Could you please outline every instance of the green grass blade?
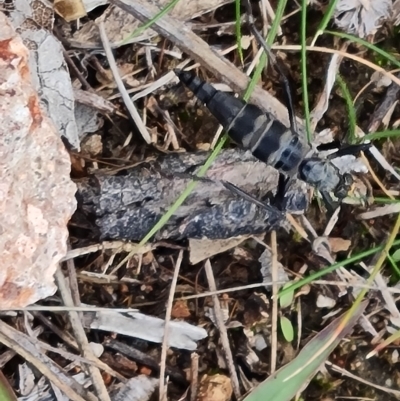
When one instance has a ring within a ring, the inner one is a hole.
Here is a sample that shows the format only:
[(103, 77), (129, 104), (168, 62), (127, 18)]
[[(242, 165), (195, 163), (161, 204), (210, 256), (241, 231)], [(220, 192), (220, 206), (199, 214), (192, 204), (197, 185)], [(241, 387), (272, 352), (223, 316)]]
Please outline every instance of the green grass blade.
[[(329, 273), (330, 273), (343, 266), (343, 267), (359, 261), (365, 258), (383, 250), (384, 246), (382, 245), (362, 252), (347, 259), (336, 263), (324, 268), (317, 272), (305, 278), (294, 283), (290, 286), (281, 290), (278, 295), (278, 298), (305, 285), (309, 284), (313, 281), (318, 279)], [(400, 240), (396, 240), (398, 241), (394, 241), (393, 246), (400, 245)]]
[(123, 45), (130, 41), (133, 38), (138, 36), (147, 29), (149, 28), (157, 21), (173, 9), (174, 7), (180, 0), (173, 0), (150, 20), (141, 26), (139, 27), (120, 43)]
[(331, 0), (324, 14), (324, 16), (318, 28), (316, 33), (313, 38), (310, 46), (314, 46), (319, 36), (323, 34), (329, 22), (332, 17), (335, 10), (336, 6), (338, 0)]
[[(143, 239), (140, 241), (139, 246), (143, 246), (163, 227), (176, 211), (183, 203), (190, 194), (197, 184), (197, 181), (191, 181), (182, 193), (175, 202), (169, 209), (160, 219)], [(199, 177), (203, 177), (217, 156), (219, 152), (222, 148), (228, 138), (225, 134), (218, 143), (212, 153), (206, 161), (199, 171), (197, 175)]]
[(302, 86), (302, 90), (304, 110), (305, 127), (306, 131), (307, 140), (309, 144), (312, 142), (312, 138), (310, 124), (310, 113), (308, 97), (307, 66), (306, 31), (307, 19), (307, 0), (302, 0), (301, 17), (301, 64)]
[(2, 372), (1, 370), (0, 372), (0, 400), (3, 401), (17, 401), (17, 398), (14, 392), (12, 387), (7, 379)]
[(396, 199), (392, 199), (387, 197), (374, 197), (374, 203), (385, 204), (389, 204), (400, 203), (400, 200)]
[[(389, 254), (388, 253), (387, 258), (397, 278), (397, 281), (400, 277), (400, 269), (395, 260)], [(393, 279), (393, 278), (394, 277), (390, 278)]]
[[(292, 291), (280, 297), (279, 298), (279, 305), (281, 309), (291, 306), (292, 303), (294, 298), (294, 292)], [(287, 282), (282, 288), (284, 289), (292, 285), (292, 283), (291, 282)]]
[(340, 32), (335, 32), (327, 30), (326, 29), (325, 33), (345, 39), (360, 44), (384, 57), (387, 61), (389, 61), (399, 68), (400, 68), (400, 63), (396, 58), (385, 51), (374, 45), (366, 41), (355, 36)]
[(349, 122), (349, 138), (348, 143), (356, 143), (356, 112), (354, 106), (353, 100), (350, 93), (345, 81), (343, 79), (340, 74), (337, 74), (336, 79), (340, 87), (343, 96), (345, 100), (348, 112)]
[(243, 67), (244, 62), (242, 44), (241, 20), (241, 15), (240, 10), (241, 0), (235, 0), (235, 19), (236, 17), (235, 24), (236, 38), (238, 54), (242, 65)]
[[(267, 36), (266, 43), (270, 46), (272, 46), (278, 31), (283, 15), (287, 2), (287, 0), (280, 0), (278, 3), (277, 9), (275, 14), (275, 18), (273, 22), (270, 30)], [(255, 70), (249, 85), (243, 97), (244, 101), (248, 101), (261, 75), (261, 74), (265, 67), (267, 60), (267, 54), (263, 53), (257, 66)]]
[(338, 334), (337, 330), (342, 322), (343, 316), (339, 317), (315, 336), (301, 351), (295, 359), (276, 372), (252, 391), (243, 401), (290, 401), (297, 393), (303, 389), (305, 384), (309, 382), (318, 371), (321, 365), (328, 357), (333, 350), (339, 343), (352, 329), (366, 308), (367, 302), (361, 304), (342, 330)]
[[(183, 192), (169, 209), (160, 219), (144, 238), (140, 241), (139, 246), (145, 245), (168, 221), (176, 211), (183, 203), (197, 184), (195, 181), (191, 181)], [(228, 139), (227, 134), (224, 134), (205, 163), (199, 171), (198, 176), (201, 177), (205, 175), (207, 171)], [(282, 17), (287, 0), (281, 0), (279, 1), (275, 19), (268, 36), (269, 42), (273, 43)], [(248, 100), (265, 65), (266, 59), (264, 56), (264, 64), (262, 65), (261, 59), (256, 71), (259, 70), (258, 76), (255, 72), (243, 98), (247, 101)]]
[(362, 139), (362, 141), (365, 141), (370, 140), (370, 141), (379, 139), (395, 137), (400, 137), (400, 130), (398, 129), (396, 130), (386, 130), (378, 132), (372, 133), (365, 135)]

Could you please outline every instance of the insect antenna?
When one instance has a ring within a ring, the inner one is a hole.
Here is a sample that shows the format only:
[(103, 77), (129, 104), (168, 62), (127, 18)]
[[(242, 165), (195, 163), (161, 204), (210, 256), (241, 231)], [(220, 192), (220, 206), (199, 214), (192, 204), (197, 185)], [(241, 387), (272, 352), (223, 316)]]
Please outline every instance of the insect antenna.
[(284, 213), (277, 208), (259, 200), (243, 190), (235, 185), (227, 181), (221, 180), (221, 183), (231, 192), (248, 201), (253, 203), (257, 206), (265, 210), (277, 219), (284, 219)]
[(250, 0), (243, 0), (246, 8), (247, 19), (247, 23), (251, 32), (254, 36), (259, 44), (264, 50), (268, 57), (280, 76), (281, 83), (285, 96), (285, 101), (288, 111), (290, 124), (290, 128), (292, 132), (297, 134), (298, 131), (294, 108), (293, 101), (290, 89), (290, 85), (288, 80), (281, 67), (277, 59), (269, 47), (261, 34), (256, 27), (254, 18), (250, 2)]

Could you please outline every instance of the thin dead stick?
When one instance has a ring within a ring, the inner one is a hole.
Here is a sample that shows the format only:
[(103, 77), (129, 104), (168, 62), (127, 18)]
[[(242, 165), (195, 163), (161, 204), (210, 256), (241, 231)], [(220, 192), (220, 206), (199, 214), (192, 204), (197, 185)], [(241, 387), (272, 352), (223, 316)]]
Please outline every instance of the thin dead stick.
[(365, 156), (363, 152), (362, 151), (360, 156), (367, 167), (369, 172), (376, 183), (381, 189), (389, 198), (393, 200), (395, 199), (388, 191), (384, 185), (375, 173), (371, 167), (368, 160)]
[[(24, 308), (2, 309), (0, 307), (0, 311), (35, 311), (58, 312), (63, 312), (63, 313), (71, 311), (80, 312), (98, 312), (109, 311), (110, 308), (84, 306), (84, 307), (49, 306), (48, 306), (29, 306)], [(200, 294), (192, 295), (176, 298), (178, 300), (183, 300), (198, 299), (221, 294), (234, 292), (256, 288), (272, 286), (273, 282), (262, 282), (229, 288), (220, 290), (204, 292)], [(316, 280), (311, 283), (317, 285), (343, 286), (347, 288), (365, 288), (369, 290), (374, 290), (378, 291), (385, 290), (395, 294), (400, 294), (400, 289), (392, 287), (390, 288), (382, 287), (374, 285), (369, 285), (361, 283), (349, 283), (341, 281), (329, 280)], [(143, 305), (147, 306), (156, 304), (158, 302), (147, 302), (145, 303), (136, 304), (131, 308), (112, 308), (113, 312), (125, 313), (132, 312), (138, 312), (135, 308)], [(287, 283), (286, 281), (278, 281), (277, 285), (283, 285)]]
[(115, 81), (124, 103), (143, 138), (149, 145), (151, 143), (151, 139), (149, 134), (141, 118), (129, 96), (124, 85), (119, 73), (110, 45), (107, 35), (105, 31), (104, 22), (100, 21), (98, 25), (100, 36), (107, 59)]
[(286, 218), (292, 226), (293, 229), (304, 239), (308, 241), (310, 241), (307, 233), (304, 229), (295, 219), (291, 214), (287, 213), (286, 214)]
[[(91, 349), (80, 319), (77, 312), (69, 311), (68, 315), (74, 335), (83, 356), (88, 359), (96, 361), (97, 358), (94, 356)], [(99, 399), (103, 401), (111, 401), (109, 396), (99, 369), (97, 367), (90, 365), (86, 365), (92, 380), (92, 383)], [(70, 292), (67, 285), (66, 280), (60, 266), (59, 266), (55, 273), (55, 277), (59, 291), (65, 305), (70, 307), (75, 306)]]
[(26, 361), (31, 364), (42, 374), (61, 390), (67, 397), (73, 401), (98, 401), (97, 397), (96, 397), (77, 382), (66, 374), (63, 370), (42, 352), (35, 345), (27, 335), (16, 330), (0, 320), (0, 342), (18, 354)]
[[(237, 399), (240, 399), (241, 397), (239, 382), (234, 363), (232, 352), (230, 346), (226, 327), (222, 317), (222, 313), (220, 304), (219, 299), (217, 295), (212, 296), (213, 301), (213, 305), (216, 324), (219, 331), (220, 335), (221, 342), (225, 353), (226, 360), (231, 379), (233, 391)], [(217, 290), (213, 272), (211, 264), (208, 258), (205, 264), (205, 270), (209, 287), (212, 292)]]
[[(211, 49), (209, 45), (195, 34), (190, 29), (186, 24), (170, 16), (166, 15), (153, 23), (152, 28), (167, 39), (171, 41), (192, 58), (206, 68), (216, 76), (230, 86), (234, 91), (239, 92), (245, 91), (249, 83), (249, 78), (234, 65)], [(253, 92), (251, 98), (252, 102), (256, 104), (285, 124), (289, 124), (287, 108), (269, 93), (257, 86)], [(112, 0), (112, 3), (117, 5), (140, 20), (146, 22), (153, 18), (160, 10), (147, 0)]]
[(191, 354), (191, 371), (190, 392), (190, 401), (196, 401), (197, 399), (198, 387), (198, 380), (199, 370), (198, 372), (199, 364), (199, 358), (198, 354), (194, 352), (194, 353)]
[[(77, 277), (75, 265), (73, 260), (69, 260), (66, 264), (67, 266), (70, 290), (74, 306), (81, 306)], [(70, 243), (68, 240), (68, 249), (70, 249)]]
[(123, 383), (127, 383), (127, 379), (122, 375), (112, 369), (105, 363), (100, 360), (94, 361), (66, 351), (60, 348), (53, 347), (43, 342), (39, 341), (38, 342), (37, 346), (47, 351), (50, 351), (56, 354), (60, 355), (64, 358), (73, 362), (77, 365), (82, 363), (89, 364), (96, 366), (101, 369), (110, 374), (111, 376), (116, 378)]
[(116, 252), (129, 252), (134, 251), (138, 253), (146, 253), (152, 250), (156, 244), (150, 244), (139, 247), (136, 243), (121, 241), (104, 241), (104, 242), (97, 244), (90, 245), (86, 247), (78, 248), (72, 250), (68, 250), (67, 255), (60, 261), (65, 261), (99, 251), (112, 250)]
[(362, 383), (367, 386), (378, 389), (389, 394), (393, 394), (396, 398), (400, 398), (400, 391), (386, 387), (378, 385), (370, 381), (365, 380), (361, 377), (355, 375), (343, 368), (328, 361), (324, 363), (329, 366), (335, 371), (339, 373), (343, 376), (346, 376), (361, 383)]
[(276, 235), (276, 231), (274, 229), (271, 233), (271, 248), (272, 266), (271, 273), (273, 285), (272, 286), (273, 301), (272, 308), (272, 319), (271, 342), (271, 375), (275, 372), (276, 368), (277, 358), (277, 347), (278, 343), (277, 338), (278, 316), (278, 293), (279, 289), (277, 284), (278, 278), (277, 241)]
[[(306, 49), (310, 51), (322, 52), (323, 53), (338, 54), (346, 58), (351, 59), (358, 62), (358, 63), (363, 64), (389, 78), (398, 85), (400, 85), (400, 79), (390, 72), (379, 66), (367, 60), (352, 54), (339, 50), (332, 49), (324, 47), (312, 46), (306, 46)], [(297, 45), (275, 45), (270, 47), (275, 50), (297, 51), (301, 51), (301, 46)]]
[(167, 389), (165, 385), (166, 360), (168, 348), (169, 324), (171, 319), (171, 315), (173, 304), (175, 291), (177, 282), (179, 275), (179, 271), (182, 263), (183, 257), (183, 250), (180, 250), (177, 261), (175, 267), (170, 289), (169, 294), (166, 310), (165, 322), (164, 329), (164, 334), (162, 344), (160, 367), (159, 392), (159, 401), (167, 401)]

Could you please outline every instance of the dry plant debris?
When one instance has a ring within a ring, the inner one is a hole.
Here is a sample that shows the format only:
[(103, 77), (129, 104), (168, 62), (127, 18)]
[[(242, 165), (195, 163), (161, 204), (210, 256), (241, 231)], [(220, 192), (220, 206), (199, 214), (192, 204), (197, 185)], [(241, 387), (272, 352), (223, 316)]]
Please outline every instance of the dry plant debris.
[(338, 0), (335, 10), (335, 21), (337, 26), (349, 33), (355, 34), (359, 37), (363, 38), (376, 32), (376, 31), (386, 19), (388, 19), (392, 11), (392, 0)]
[[(366, 279), (380, 259), (369, 250), (384, 243), (400, 207), (392, 198), (399, 196), (399, 140), (395, 138), (374, 141), (366, 160), (347, 155), (338, 161), (338, 168), (356, 173), (353, 195), (329, 216), (304, 183), (294, 182), (285, 199), (290, 213), (275, 222), (267, 212), (228, 191), (220, 181), (230, 181), (261, 201), (278, 186), (277, 172), (236, 147), (226, 147), (172, 218), (145, 244), (139, 243), (199, 171), (220, 134), (216, 123), (179, 83), (173, 68), (192, 70), (222, 90), (244, 93), (250, 74), (261, 54), (242, 17), (243, 62), (237, 55), (234, 3), (216, 0), (178, 2), (173, 9), (137, 36), (124, 39), (170, 2), (148, 0), (100, 2), (79, 1), (69, 9), (63, 1), (15, 0), (1, 26), (12, 23), (29, 49), (34, 86), (29, 83), (27, 54), (18, 35), (2, 27), (2, 49), (13, 49), (13, 58), (0, 57), (5, 66), (1, 74), (6, 86), (18, 71), (19, 77), (11, 83), (20, 96), (3, 97), (3, 143), (15, 132), (8, 123), (19, 114), (10, 112), (10, 104), (27, 105), (25, 126), (17, 128), (30, 134), (23, 151), (4, 152), (4, 171), (17, 160), (19, 170), (10, 178), (21, 198), (6, 198), (4, 232), (18, 231), (31, 218), (41, 258), (24, 261), (23, 276), (12, 276), (23, 269), (0, 270), (0, 274), (21, 284), (17, 302), (6, 291), (0, 292), (1, 307), (5, 309), (42, 300), (29, 311), (2, 311), (0, 323), (0, 386), (5, 382), (25, 400), (62, 399), (80, 400), (245, 401), (267, 398), (260, 383), (264, 380), (274, 401), (290, 400), (299, 391), (306, 400), (348, 397), (389, 400), (399, 397), (396, 348), (381, 350), (379, 345), (400, 327), (397, 293), (398, 272), (388, 269), (400, 260), (395, 248), (387, 252), (389, 261), (372, 284)], [(354, 99), (357, 112), (357, 138), (374, 130), (396, 128), (400, 119), (397, 100), (399, 78), (381, 69), (375, 56), (349, 40), (336, 42), (324, 34), (307, 57), (312, 131), (316, 131), (313, 147), (344, 138), (349, 125), (347, 107), (336, 81), (340, 73)], [(334, 21), (338, 26), (395, 54), (385, 40), (391, 38), (389, 14), (395, 24), (397, 6), (387, 1), (361, 0), (337, 1)], [(294, 86), (293, 95), (298, 116), (301, 110), (299, 54), (299, 9), (294, 1), (288, 5), (280, 27), (279, 56)], [(275, 71), (267, 69), (253, 92), (252, 101), (287, 125), (288, 115)], [(74, 208), (73, 187), (68, 176), (70, 164), (57, 134), (68, 140), (74, 180), (78, 187), (78, 210), (69, 224), (71, 249), (66, 253), (66, 222)], [(40, 188), (45, 195), (42, 207), (24, 215), (10, 203), (23, 204)], [(253, 7), (266, 6), (256, 24), (268, 31), (275, 16), (273, 3), (253, 1)], [(341, 316), (366, 286), (372, 295), (358, 307), (346, 325)], [(326, 10), (321, 2), (312, 1), (308, 30), (313, 32)], [(278, 299), (277, 292), (313, 273), (319, 277)], [(393, 83), (386, 89), (365, 66), (374, 67)], [(374, 196), (385, 196), (394, 203), (370, 206)], [(64, 262), (55, 275), (59, 292), (54, 297), (53, 275), (58, 261)], [(57, 131), (39, 109), (39, 103), (45, 105)], [(337, 268), (321, 277), (321, 268), (337, 263)], [(365, 250), (370, 257), (350, 262)], [(366, 361), (376, 344), (376, 357)], [(17, 224), (9, 219), (18, 215), (23, 219)], [(43, 222), (47, 222), (47, 236), (43, 236)]]

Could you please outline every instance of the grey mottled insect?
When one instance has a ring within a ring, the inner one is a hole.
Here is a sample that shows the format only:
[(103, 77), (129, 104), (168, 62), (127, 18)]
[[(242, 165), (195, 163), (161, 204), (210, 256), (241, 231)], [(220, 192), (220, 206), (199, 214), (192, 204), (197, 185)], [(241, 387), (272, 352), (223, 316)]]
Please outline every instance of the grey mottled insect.
[(300, 139), (297, 131), (291, 125), (290, 129), (252, 103), (248, 103), (227, 93), (217, 90), (211, 85), (190, 72), (176, 71), (179, 78), (214, 115), (234, 142), (243, 148), (250, 150), (255, 157), (278, 170), (289, 177), (295, 176), (312, 185), (327, 197), (330, 191), (340, 200), (346, 196), (353, 182), (351, 175), (347, 173), (342, 174), (336, 166), (329, 160), (324, 160), (317, 157), (307, 158), (306, 155), (311, 148)]
[[(296, 176), (319, 190), (329, 207), (333, 205), (330, 193), (334, 194), (340, 201), (347, 195), (353, 182), (352, 176), (347, 173), (342, 174), (336, 166), (329, 160), (324, 160), (318, 157), (307, 157), (311, 149), (299, 135), (288, 81), (276, 60), (261, 35), (255, 27), (249, 2), (246, 0), (250, 28), (253, 34), (264, 49), (280, 74), (286, 98), (290, 123), (289, 128), (269, 114), (265, 112), (255, 105), (244, 101), (230, 94), (217, 90), (211, 85), (197, 77), (194, 73), (180, 70), (174, 71), (179, 78), (210, 111), (216, 118), (233, 141), (243, 148), (250, 150), (256, 158), (275, 168), (288, 178)], [(344, 153), (355, 153), (364, 149), (366, 145), (347, 146)]]

